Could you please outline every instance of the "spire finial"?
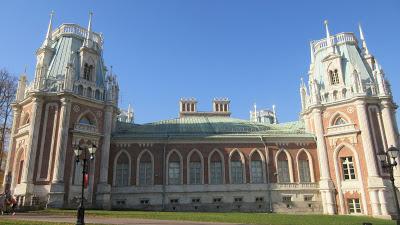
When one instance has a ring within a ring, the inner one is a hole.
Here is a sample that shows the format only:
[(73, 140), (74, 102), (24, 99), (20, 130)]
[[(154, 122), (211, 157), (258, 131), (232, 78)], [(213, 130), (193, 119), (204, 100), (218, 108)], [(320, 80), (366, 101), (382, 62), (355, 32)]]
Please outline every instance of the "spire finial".
[(85, 46), (88, 47), (89, 47), (89, 42), (91, 39), (91, 24), (93, 13), (91, 12), (89, 12), (89, 19), (87, 31), (87, 34), (85, 42)]
[(54, 11), (52, 10), (50, 14), (50, 19), (47, 32), (46, 34), (46, 38), (43, 44), (44, 47), (46, 47), (51, 44), (52, 34), (52, 20), (54, 15)]
[(358, 27), (359, 27), (360, 39), (362, 42), (362, 48), (363, 52), (365, 55), (369, 55), (369, 50), (368, 50), (364, 35), (362, 28), (360, 23), (359, 22)]
[(331, 37), (328, 26), (328, 20), (324, 20), (325, 27), (326, 33), (326, 40), (328, 49), (330, 53), (333, 53), (334, 52), (334, 48), (332, 46), (332, 42)]

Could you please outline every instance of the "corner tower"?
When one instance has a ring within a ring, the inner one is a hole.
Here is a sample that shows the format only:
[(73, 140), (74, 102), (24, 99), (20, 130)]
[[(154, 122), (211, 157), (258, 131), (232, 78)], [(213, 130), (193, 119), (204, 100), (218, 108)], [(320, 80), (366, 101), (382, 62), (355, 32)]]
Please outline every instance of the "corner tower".
[(377, 153), (385, 150), (392, 145), (398, 147), (398, 130), (396, 126), (395, 113), (397, 106), (393, 101), (389, 83), (385, 78), (384, 73), (374, 56), (368, 50), (366, 42), (361, 26), (359, 26), (361, 47), (354, 33), (342, 33), (331, 35), (328, 28), (328, 22), (325, 21), (326, 38), (311, 42), (311, 60), (307, 85), (302, 81), (300, 85), (300, 92), (302, 109), (301, 116), (305, 123), (307, 131), (315, 134), (317, 142), (318, 153), (321, 175), (320, 190), (323, 203), (324, 214), (348, 214), (359, 213), (377, 216), (385, 216), (394, 213), (393, 202), (388, 184), (389, 180), (386, 173), (381, 168)]
[(52, 27), (54, 14), (52, 12), (45, 39), (41, 47), (36, 52), (37, 61), (34, 79), (30, 84), (27, 80), (26, 75), (21, 76), (19, 81), (16, 101), (13, 105), (14, 115), (10, 144), (10, 152), (6, 167), (8, 187), (18, 199), (20, 205), (30, 205), (40, 202), (45, 202), (52, 207), (72, 206), (80, 192), (79, 185), (82, 176), (80, 166), (74, 162), (73, 146), (77, 144), (84, 145), (95, 144), (99, 148), (95, 160), (91, 162), (89, 170), (89, 186), (85, 191), (88, 204), (102, 206), (109, 196), (109, 187), (107, 183), (108, 169), (108, 158), (110, 142), (110, 135), (115, 124), (117, 109), (119, 87), (115, 75), (107, 71), (103, 59), (103, 36), (92, 31), (92, 14), (90, 14), (88, 29), (75, 24), (63, 24), (53, 31)]

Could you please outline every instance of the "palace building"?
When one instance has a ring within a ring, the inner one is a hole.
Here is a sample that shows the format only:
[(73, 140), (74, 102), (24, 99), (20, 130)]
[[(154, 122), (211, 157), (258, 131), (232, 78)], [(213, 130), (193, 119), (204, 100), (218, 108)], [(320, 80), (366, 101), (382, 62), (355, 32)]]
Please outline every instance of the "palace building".
[[(13, 109), (14, 116), (4, 183), (18, 199), (20, 206), (43, 205), (50, 207), (75, 207), (79, 199), (82, 181), (82, 165), (75, 162), (74, 146), (96, 145), (98, 150), (88, 166), (88, 183), (85, 189), (85, 201), (88, 207), (107, 209), (126, 209), (184, 211), (238, 211), (261, 212), (293, 212), (335, 214), (362, 214), (383, 217), (395, 214), (394, 199), (387, 171), (383, 170), (376, 154), (392, 146), (399, 147), (399, 137), (395, 114), (397, 107), (393, 100), (389, 82), (385, 78), (383, 70), (368, 48), (360, 26), (360, 39), (348, 32), (331, 35), (325, 22), (326, 38), (310, 42), (311, 56), (307, 82), (300, 83), (301, 112), (299, 121), (279, 123), (274, 109), (250, 111), (250, 120), (232, 118), (229, 98), (215, 98), (210, 105), (210, 112), (198, 112), (196, 98), (180, 98), (179, 117), (145, 124), (134, 124), (132, 108), (125, 111), (118, 108), (119, 85), (115, 73), (107, 68), (103, 59), (103, 36), (91, 30), (91, 15), (87, 29), (75, 24), (64, 24), (53, 30), (51, 16), (44, 42), (36, 52), (37, 62), (33, 81), (28, 82), (26, 74), (21, 75)], [(396, 181), (400, 181), (400, 167), (395, 168)]]

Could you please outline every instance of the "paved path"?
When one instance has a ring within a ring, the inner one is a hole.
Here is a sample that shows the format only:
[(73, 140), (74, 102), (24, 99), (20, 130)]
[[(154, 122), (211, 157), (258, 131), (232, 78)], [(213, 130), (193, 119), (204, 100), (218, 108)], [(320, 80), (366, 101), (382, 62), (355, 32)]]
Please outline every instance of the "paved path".
[[(185, 221), (158, 220), (148, 219), (124, 218), (114, 218), (95, 216), (97, 217), (85, 216), (85, 222), (88, 223), (118, 225), (181, 225), (185, 224), (190, 225), (240, 225), (238, 224), (201, 222)], [(56, 222), (61, 222), (76, 223), (76, 217), (71, 215), (64, 215), (46, 214), (24, 213), (20, 213), (15, 216), (3, 216), (3, 218), (10, 219), (30, 221)]]

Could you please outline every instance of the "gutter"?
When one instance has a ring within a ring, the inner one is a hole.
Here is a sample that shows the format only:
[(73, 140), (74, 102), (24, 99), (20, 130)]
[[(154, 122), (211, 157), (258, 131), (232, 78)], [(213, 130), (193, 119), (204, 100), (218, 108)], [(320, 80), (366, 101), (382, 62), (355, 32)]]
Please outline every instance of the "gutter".
[(268, 189), (268, 196), (269, 212), (271, 213), (273, 212), (272, 203), (272, 193), (270, 181), (269, 170), (269, 165), (268, 150), (267, 146), (262, 136), (259, 136), (259, 137), (261, 141), (264, 146), (264, 150), (266, 155), (266, 160), (267, 174), (266, 174)]
[(171, 136), (167, 135), (167, 139), (165, 143), (164, 142), (163, 153), (162, 169), (163, 175), (162, 174), (163, 178), (162, 193), (162, 208), (163, 212), (165, 210), (165, 206), (166, 190), (166, 176), (167, 178), (166, 171), (166, 148), (169, 142), (170, 137)]

